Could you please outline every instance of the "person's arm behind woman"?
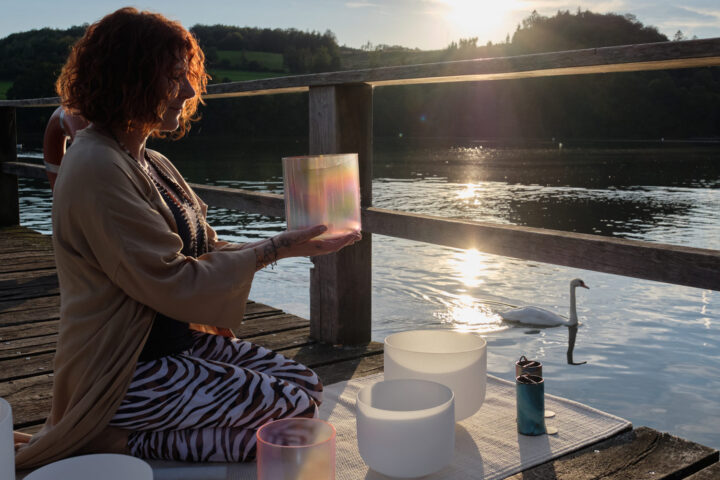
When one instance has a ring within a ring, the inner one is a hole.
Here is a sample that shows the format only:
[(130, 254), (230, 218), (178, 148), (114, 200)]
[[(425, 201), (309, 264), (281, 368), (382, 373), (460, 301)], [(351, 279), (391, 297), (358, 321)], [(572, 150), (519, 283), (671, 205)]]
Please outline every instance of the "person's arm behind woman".
[(43, 146), (43, 152), (44, 162), (51, 190), (54, 190), (54, 186), (62, 159), (65, 153), (68, 139), (72, 142), (75, 136), (76, 132), (87, 127), (88, 123), (83, 117), (67, 113), (62, 106), (54, 111), (49, 120), (44, 133)]

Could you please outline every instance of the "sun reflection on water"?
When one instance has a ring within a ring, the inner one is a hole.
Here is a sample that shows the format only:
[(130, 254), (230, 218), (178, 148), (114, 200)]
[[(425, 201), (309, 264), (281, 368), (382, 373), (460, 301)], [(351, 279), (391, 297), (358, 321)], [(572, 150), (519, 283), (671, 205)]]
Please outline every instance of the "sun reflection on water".
[(485, 334), (505, 330), (509, 327), (502, 322), (501, 317), (492, 311), (489, 306), (476, 302), (474, 298), (468, 295), (461, 295), (449, 305), (447, 311), (435, 313), (435, 317), (455, 331), (464, 332), (483, 333)]
[(468, 184), (464, 189), (459, 192), (458, 191), (457, 197), (460, 199), (470, 199), (474, 197), (476, 193), (475, 190), (475, 185), (473, 184)]
[(483, 273), (488, 269), (487, 260), (487, 255), (480, 252), (475, 249), (469, 249), (456, 252), (449, 261), (451, 267), (456, 273), (456, 278), (465, 286), (469, 288), (474, 288), (484, 284)]
[[(490, 333), (504, 330), (508, 328), (499, 315), (493, 312), (489, 305), (466, 293), (459, 293), (477, 288), (485, 283), (485, 278), (489, 272), (489, 256), (474, 249), (456, 251), (448, 261), (451, 272), (463, 288), (449, 301), (445, 302), (447, 310), (435, 313), (435, 317), (442, 323), (456, 331), (480, 333)], [(470, 184), (467, 188), (473, 188)]]

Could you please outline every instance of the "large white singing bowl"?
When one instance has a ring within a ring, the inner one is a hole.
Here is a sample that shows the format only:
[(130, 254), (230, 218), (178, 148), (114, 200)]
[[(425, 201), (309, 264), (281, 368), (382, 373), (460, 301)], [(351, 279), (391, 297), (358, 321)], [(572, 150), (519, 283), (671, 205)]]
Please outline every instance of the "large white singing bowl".
[(422, 380), (404, 379), (378, 382), (362, 389), (357, 395), (357, 441), (360, 455), (370, 468), (385, 475), (403, 478), (417, 477), (437, 472), (450, 463), (454, 448), (454, 394), (449, 388), (439, 383)]
[(384, 378), (388, 380), (404, 378), (424, 379), (441, 383), (452, 389), (455, 395), (455, 420), (460, 421), (473, 415), (479, 410), (485, 398), (487, 369), (487, 343), (483, 338), (471, 333), (464, 333), (447, 330), (416, 330), (392, 334), (384, 339)]
[(148, 463), (138, 458), (125, 455), (113, 454), (93, 454), (69, 458), (52, 463), (38, 469), (26, 476), (25, 480), (118, 480), (152, 480), (154, 475)]

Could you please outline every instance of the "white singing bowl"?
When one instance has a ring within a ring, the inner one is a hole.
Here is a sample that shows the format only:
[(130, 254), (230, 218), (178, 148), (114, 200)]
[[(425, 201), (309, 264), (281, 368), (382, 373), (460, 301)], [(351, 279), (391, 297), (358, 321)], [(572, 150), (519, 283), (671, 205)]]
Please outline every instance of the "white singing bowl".
[(437, 472), (450, 463), (454, 448), (455, 431), (454, 408), (454, 394), (449, 388), (436, 382), (412, 379), (403, 379), (378, 382), (362, 389), (357, 396), (357, 441), (360, 455), (370, 468), (385, 475), (403, 478), (419, 477)]
[(26, 476), (24, 480), (60, 480), (64, 479), (81, 480), (153, 480), (153, 472), (150, 466), (145, 461), (128, 455), (112, 454), (94, 454), (68, 458), (49, 464), (38, 469)]
[(479, 410), (485, 400), (487, 371), (487, 343), (483, 338), (471, 333), (464, 333), (447, 330), (416, 330), (392, 334), (384, 339), (384, 378), (388, 380), (404, 378), (424, 379), (441, 383), (452, 389), (455, 395), (455, 420), (460, 421), (473, 415)]

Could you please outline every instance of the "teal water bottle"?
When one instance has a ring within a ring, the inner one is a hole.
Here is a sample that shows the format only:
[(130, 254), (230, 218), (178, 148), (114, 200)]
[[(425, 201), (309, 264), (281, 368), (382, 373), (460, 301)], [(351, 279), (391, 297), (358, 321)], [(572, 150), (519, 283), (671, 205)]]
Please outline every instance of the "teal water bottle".
[(541, 435), (547, 433), (544, 417), (545, 412), (544, 399), (544, 381), (542, 377), (528, 374), (524, 374), (516, 377), (516, 391), (517, 423), (518, 433), (525, 435)]

